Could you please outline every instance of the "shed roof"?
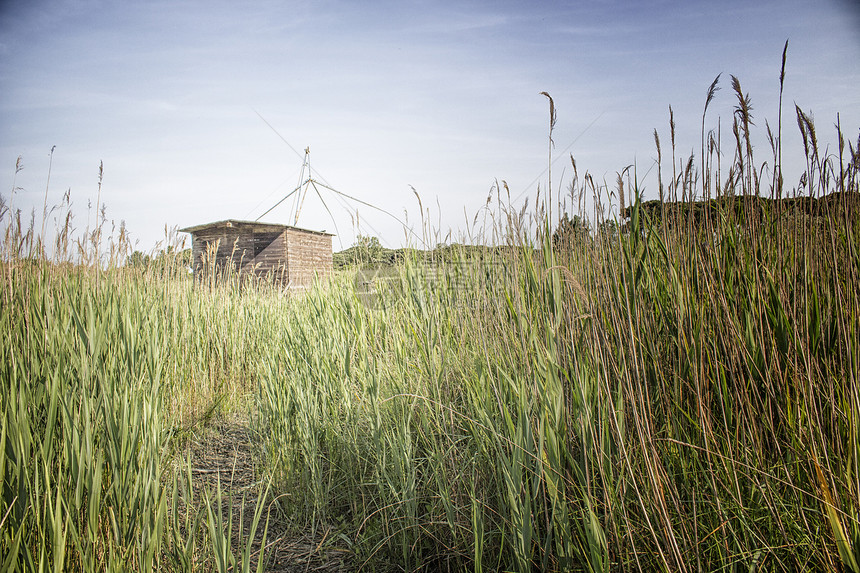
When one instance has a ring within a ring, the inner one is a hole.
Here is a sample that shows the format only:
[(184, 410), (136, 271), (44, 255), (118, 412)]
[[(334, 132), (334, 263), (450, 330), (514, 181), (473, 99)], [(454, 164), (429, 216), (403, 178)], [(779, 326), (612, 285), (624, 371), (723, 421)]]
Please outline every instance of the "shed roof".
[(180, 229), (181, 232), (192, 233), (208, 230), (227, 228), (253, 232), (279, 231), (289, 229), (311, 234), (329, 236), (334, 236), (333, 234), (322, 231), (316, 231), (287, 225), (252, 221), (246, 221), (229, 219), (221, 221), (192, 226)]

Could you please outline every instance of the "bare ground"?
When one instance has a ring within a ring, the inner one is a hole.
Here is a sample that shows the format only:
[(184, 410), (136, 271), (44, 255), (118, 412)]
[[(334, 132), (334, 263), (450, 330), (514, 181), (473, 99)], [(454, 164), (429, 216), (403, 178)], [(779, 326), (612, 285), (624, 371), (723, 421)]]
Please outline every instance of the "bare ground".
[[(246, 418), (235, 417), (214, 421), (206, 430), (203, 439), (190, 445), (191, 470), (194, 499), (203, 504), (203, 495), (211, 495), (213, 511), (217, 511), (217, 503), (214, 496), (220, 482), (222, 501), (222, 518), (226, 528), (228, 512), (232, 512), (231, 548), (238, 562), (241, 548), (247, 546), (248, 534), (261, 491), (266, 487), (255, 470), (253, 451), (253, 438)], [(321, 572), (327, 573), (352, 571), (356, 568), (346, 543), (332, 535), (332, 528), (323, 528), (315, 533), (298, 533), (285, 522), (276, 504), (269, 495), (252, 542), (251, 571), (256, 571), (267, 517), (269, 521), (263, 552), (263, 570), (276, 573)], [(240, 540), (240, 523), (243, 536)]]

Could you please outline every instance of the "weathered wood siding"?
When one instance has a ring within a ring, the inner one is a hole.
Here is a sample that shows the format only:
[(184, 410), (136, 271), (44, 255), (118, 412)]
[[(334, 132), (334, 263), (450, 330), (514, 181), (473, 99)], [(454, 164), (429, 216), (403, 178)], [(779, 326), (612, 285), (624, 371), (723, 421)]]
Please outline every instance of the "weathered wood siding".
[(283, 231), (254, 230), (251, 240), (254, 247), (253, 258), (243, 267), (243, 271), (250, 272), (257, 276), (268, 278), (286, 284), (287, 280), (287, 252), (286, 239)]
[(272, 280), (284, 286), (299, 287), (309, 287), (316, 277), (327, 277), (332, 271), (332, 250), (331, 235), (287, 226), (231, 220), (188, 228), (184, 231), (192, 234), (193, 271), (201, 277), (213, 272), (219, 274), (227, 270)]
[(211, 271), (222, 272), (229, 267), (236, 271), (240, 271), (243, 265), (253, 260), (254, 255), (253, 236), (241, 234), (238, 229), (222, 228), (217, 228), (198, 232), (193, 235), (192, 246), (193, 268), (195, 273), (202, 271), (207, 272)]
[(287, 244), (287, 260), (288, 276), (291, 286), (309, 286), (314, 281), (315, 275), (324, 278), (332, 273), (332, 239), (330, 235), (307, 232), (292, 228), (288, 228), (284, 232)]

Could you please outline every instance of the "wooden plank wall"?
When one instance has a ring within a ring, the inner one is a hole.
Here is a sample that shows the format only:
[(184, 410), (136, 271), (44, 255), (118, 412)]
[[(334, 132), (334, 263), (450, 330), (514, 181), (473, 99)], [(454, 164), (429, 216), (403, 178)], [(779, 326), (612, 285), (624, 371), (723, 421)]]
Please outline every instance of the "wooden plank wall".
[(332, 271), (332, 237), (328, 235), (304, 232), (294, 229), (286, 229), (288, 275), (291, 286), (301, 287), (310, 286), (316, 276), (324, 277), (329, 275)]
[(305, 232), (295, 229), (274, 230), (268, 229), (233, 227), (223, 227), (195, 232), (192, 238), (193, 271), (200, 276), (212, 271), (219, 273), (229, 268), (242, 274), (249, 273), (262, 278), (267, 278), (285, 286), (304, 287), (310, 286), (316, 276), (328, 276), (332, 271), (332, 238), (328, 235)]
[(244, 264), (253, 260), (254, 254), (253, 236), (241, 234), (237, 229), (222, 228), (202, 231), (193, 234), (192, 247), (193, 268), (195, 273), (212, 271), (221, 272), (230, 266), (238, 272)]
[(244, 270), (251, 272), (260, 277), (264, 277), (282, 284), (287, 284), (288, 280), (287, 257), (287, 245), (286, 238), (283, 232), (275, 231), (253, 232), (253, 240), (255, 257)]

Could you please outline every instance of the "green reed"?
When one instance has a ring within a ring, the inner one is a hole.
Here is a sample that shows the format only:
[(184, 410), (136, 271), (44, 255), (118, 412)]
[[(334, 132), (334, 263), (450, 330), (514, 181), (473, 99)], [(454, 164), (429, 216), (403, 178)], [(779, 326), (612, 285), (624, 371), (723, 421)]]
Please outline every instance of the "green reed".
[[(504, 247), (448, 249), (444, 258), (412, 252), (371, 291), (356, 289), (348, 272), (301, 296), (285, 297), (232, 276), (192, 283), (168, 263), (144, 272), (115, 263), (121, 248), (103, 250), (114, 262), (48, 257), (39, 238), (7, 214), (3, 264), (0, 457), (0, 552), (5, 570), (166, 570), (250, 569), (251, 540), (233, 548), (222, 507), (232, 501), (218, 489), (195, 501), (188, 464), (175, 454), (218, 412), (250, 407), (264, 474), (272, 482), (273, 514), (299, 535), (332, 530), (366, 569), (581, 570), (860, 570), (860, 443), (858, 192), (859, 150), (838, 131), (838, 154), (824, 152), (808, 114), (795, 109), (807, 156), (804, 175), (791, 193), (782, 182), (780, 133), (770, 134), (769, 163), (757, 165), (751, 141), (751, 104), (735, 79), (734, 149), (727, 156), (716, 133), (702, 133), (702, 157), (675, 159), (674, 118), (670, 119), (672, 166), (665, 166), (657, 135), (660, 202), (643, 202), (633, 174), (624, 171), (613, 190), (573, 173), (571, 203), (589, 196), (597, 206), (588, 230), (554, 237), (555, 223), (541, 214), (530, 221), (499, 199), (497, 234)], [(606, 221), (602, 201), (619, 201), (623, 216)]]
[[(288, 510), (311, 525), (333, 522), (349, 533), (368, 568), (387, 561), (409, 569), (613, 570), (619, 568), (671, 570), (857, 568), (860, 543), (858, 468), (858, 253), (858, 153), (840, 138), (841, 157), (821, 157), (809, 116), (796, 110), (810, 160), (796, 200), (774, 203), (777, 190), (754, 162), (749, 99), (732, 80), (739, 101), (735, 117), (736, 152), (731, 165), (719, 166), (723, 155), (712, 133), (699, 174), (692, 159), (679, 162), (680, 172), (664, 187), (667, 203), (642, 204), (637, 188), (620, 177), (615, 197), (633, 196), (621, 226), (593, 216), (595, 231), (565, 243), (551, 240), (551, 226), (538, 218), (539, 241), (510, 233), (511, 248), (487, 250), (483, 259), (464, 248), (460, 258), (432, 268), (416, 258), (402, 266), (400, 280), (382, 286), (373, 305), (345, 284), (312, 294), (285, 322), (280, 347), (262, 361), (257, 408), (270, 467), (289, 496)], [(605, 200), (611, 192), (586, 177), (571, 184), (571, 193)]]
[[(4, 283), (0, 309), (0, 413), (0, 488), (0, 568), (5, 571), (202, 570), (213, 559), (212, 538), (202, 536), (207, 518), (200, 503), (191, 500), (190, 480), (182, 477), (183, 462), (173, 456), (201, 429), (213, 411), (245, 407), (256, 337), (263, 316), (269, 316), (273, 306), (261, 304), (262, 297), (240, 297), (238, 289), (227, 285), (214, 290), (193, 287), (192, 283), (158, 268), (145, 273), (113, 265), (97, 268), (54, 261), (39, 255), (30, 258), (8, 257), (1, 266)], [(9, 235), (33, 236), (14, 229)], [(238, 561), (246, 571), (247, 558)]]

